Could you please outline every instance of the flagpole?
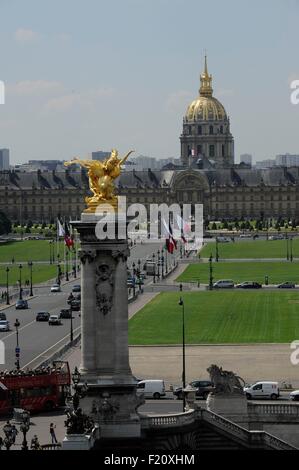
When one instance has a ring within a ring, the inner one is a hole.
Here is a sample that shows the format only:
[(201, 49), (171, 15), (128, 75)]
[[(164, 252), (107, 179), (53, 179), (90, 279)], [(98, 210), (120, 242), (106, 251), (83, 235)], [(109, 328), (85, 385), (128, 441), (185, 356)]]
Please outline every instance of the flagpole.
[[(66, 272), (66, 248), (65, 239), (64, 242), (64, 273), (65, 281), (67, 277)], [(65, 215), (64, 217), (64, 231), (65, 229)]]

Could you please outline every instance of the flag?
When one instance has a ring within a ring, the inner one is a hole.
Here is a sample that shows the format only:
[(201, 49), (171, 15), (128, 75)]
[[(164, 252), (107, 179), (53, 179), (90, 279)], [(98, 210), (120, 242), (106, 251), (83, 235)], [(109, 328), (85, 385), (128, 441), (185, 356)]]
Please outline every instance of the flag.
[(163, 218), (162, 220), (163, 224), (166, 232), (168, 236), (167, 235), (166, 242), (166, 247), (168, 252), (172, 254), (173, 254), (175, 248), (176, 249), (177, 247), (177, 241), (174, 239), (172, 229), (171, 224), (167, 225), (165, 220)]
[(191, 231), (190, 225), (182, 219), (180, 215), (178, 213), (177, 216), (177, 224), (180, 230), (181, 234), (181, 238), (184, 243), (188, 243), (187, 242), (185, 235), (186, 233)]
[(73, 237), (70, 233), (69, 227), (67, 223), (65, 223), (65, 233), (64, 238), (65, 244), (69, 249), (74, 246), (74, 241)]
[(192, 156), (195, 156), (195, 150), (193, 147), (191, 152)]
[(65, 235), (65, 231), (60, 221), (59, 220), (58, 218), (57, 220), (57, 235), (58, 239), (60, 237), (64, 237)]

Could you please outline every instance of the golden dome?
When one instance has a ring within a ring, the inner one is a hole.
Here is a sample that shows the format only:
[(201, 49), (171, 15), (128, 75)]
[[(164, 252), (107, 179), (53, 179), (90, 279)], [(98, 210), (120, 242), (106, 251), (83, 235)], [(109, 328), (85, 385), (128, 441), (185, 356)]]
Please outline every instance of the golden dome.
[(199, 97), (191, 103), (188, 107), (185, 117), (187, 121), (222, 121), (227, 119), (227, 115), (225, 110), (223, 106), (217, 99), (213, 97), (213, 90), (211, 85), (212, 81), (212, 75), (209, 75), (207, 65), (207, 58), (205, 55), (205, 67), (204, 72), (200, 75), (201, 86), (199, 92)]

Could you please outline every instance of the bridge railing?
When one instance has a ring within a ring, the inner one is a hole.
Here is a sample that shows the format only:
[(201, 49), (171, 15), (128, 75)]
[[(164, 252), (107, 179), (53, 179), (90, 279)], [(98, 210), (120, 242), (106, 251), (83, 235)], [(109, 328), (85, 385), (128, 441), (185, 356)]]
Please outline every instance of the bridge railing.
[(283, 403), (276, 404), (272, 403), (258, 404), (248, 402), (248, 412), (249, 416), (255, 415), (259, 416), (272, 415), (282, 415), (286, 417), (299, 418), (299, 404)]

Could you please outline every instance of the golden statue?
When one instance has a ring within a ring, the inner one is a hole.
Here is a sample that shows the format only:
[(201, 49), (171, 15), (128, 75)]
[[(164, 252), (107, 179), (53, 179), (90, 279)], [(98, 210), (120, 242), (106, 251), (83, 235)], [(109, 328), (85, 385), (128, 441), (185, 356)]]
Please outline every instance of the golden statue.
[(100, 204), (110, 204), (116, 211), (118, 202), (115, 192), (114, 180), (121, 174), (121, 166), (127, 159), (133, 151), (128, 152), (122, 159), (118, 159), (118, 152), (116, 149), (112, 149), (110, 156), (105, 161), (91, 160), (82, 160), (75, 158), (69, 162), (65, 162), (64, 165), (67, 166), (74, 164), (78, 164), (88, 169), (89, 185), (90, 189), (93, 193), (93, 197), (86, 197), (85, 201), (89, 207), (83, 212), (94, 213)]

